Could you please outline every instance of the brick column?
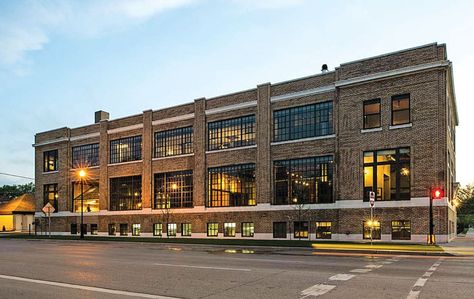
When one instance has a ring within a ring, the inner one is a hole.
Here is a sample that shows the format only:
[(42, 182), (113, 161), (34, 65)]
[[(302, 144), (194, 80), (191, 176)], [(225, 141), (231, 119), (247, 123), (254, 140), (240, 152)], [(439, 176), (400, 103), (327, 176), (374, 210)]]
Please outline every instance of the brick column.
[(271, 162), (271, 114), (270, 91), (271, 86), (269, 82), (258, 86), (257, 89), (257, 152), (256, 178), (257, 190), (257, 204), (262, 203), (272, 203), (271, 193), (271, 177), (272, 179), (271, 171), (272, 167)]
[(193, 202), (194, 206), (205, 206), (206, 190), (206, 135), (206, 115), (205, 117), (206, 102), (205, 98), (195, 99), (195, 106), (193, 132), (194, 163), (193, 178)]
[(142, 172), (142, 209), (147, 209), (151, 208), (152, 186), (152, 161), (153, 143), (152, 114), (152, 110), (148, 110), (143, 112), (143, 124), (142, 147), (142, 163), (143, 167)]
[(108, 129), (108, 121), (103, 119), (100, 123), (100, 136), (99, 151), (100, 163), (99, 186), (99, 210), (108, 210), (109, 206), (108, 204), (109, 192), (108, 170), (109, 156), (109, 140), (107, 131)]

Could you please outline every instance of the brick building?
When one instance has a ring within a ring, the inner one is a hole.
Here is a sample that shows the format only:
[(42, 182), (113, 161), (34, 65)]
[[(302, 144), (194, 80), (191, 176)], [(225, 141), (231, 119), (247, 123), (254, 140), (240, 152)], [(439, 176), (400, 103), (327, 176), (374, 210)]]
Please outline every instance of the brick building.
[[(455, 179), (455, 129), (458, 124), (451, 63), (447, 58), (446, 45), (436, 43), (342, 64), (333, 71), (324, 70), (319, 74), (274, 84), (266, 83), (251, 89), (213, 98), (200, 98), (191, 103), (110, 120), (107, 112), (96, 112), (94, 124), (76, 128), (63, 128), (35, 134), (35, 148), (37, 217), (42, 217), (41, 208), (49, 201), (58, 211), (52, 215), (52, 231), (58, 234), (76, 234), (80, 229), (81, 194), (84, 199), (83, 205), (85, 228), (91, 234), (163, 237), (214, 237), (271, 239), (276, 238), (298, 239), (363, 240), (372, 236), (375, 240), (425, 242), (429, 224), (429, 189), (435, 186), (444, 189), (443, 199), (434, 201), (434, 229), (438, 242), (448, 242), (455, 234), (456, 211), (453, 202)], [(369, 191), (376, 194), (374, 218), (370, 218)], [(86, 170), (82, 193), (78, 172), (81, 168)]]

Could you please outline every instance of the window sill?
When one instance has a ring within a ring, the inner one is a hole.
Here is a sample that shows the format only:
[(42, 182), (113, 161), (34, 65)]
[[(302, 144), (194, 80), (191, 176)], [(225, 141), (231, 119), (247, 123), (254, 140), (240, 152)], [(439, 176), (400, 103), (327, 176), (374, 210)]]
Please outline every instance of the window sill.
[(176, 158), (186, 157), (190, 156), (194, 156), (194, 153), (189, 153), (191, 154), (184, 154), (169, 156), (162, 157), (158, 157), (152, 158), (153, 161), (160, 160)]
[(70, 170), (71, 172), (78, 171), (82, 169), (96, 169), (100, 168), (100, 165), (96, 165), (98, 166), (93, 166), (81, 168), (71, 168)]
[(408, 128), (412, 127), (412, 123), (409, 123), (405, 124), (397, 125), (389, 126), (390, 131), (391, 130), (396, 129), (407, 128)]
[(51, 174), (59, 173), (59, 171), (57, 170), (55, 171), (50, 171), (41, 173), (44, 175)]
[(108, 166), (116, 166), (130, 164), (135, 163), (139, 163), (144, 161), (142, 160), (135, 160), (133, 161), (122, 162), (116, 163), (109, 163)]
[(377, 132), (382, 131), (383, 128), (381, 127), (376, 127), (378, 128), (363, 129), (362, 128), (360, 132), (363, 133)]
[(206, 151), (205, 153), (208, 154), (223, 152), (238, 150), (241, 150), (255, 148), (257, 147), (256, 143), (255, 145), (246, 146), (230, 148), (225, 149), (215, 150)]
[(271, 142), (271, 145), (276, 145), (293, 143), (310, 141), (317, 140), (326, 139), (335, 138), (336, 135), (334, 134), (330, 134), (332, 135), (328, 135), (313, 137), (305, 138), (289, 140), (273, 142)]

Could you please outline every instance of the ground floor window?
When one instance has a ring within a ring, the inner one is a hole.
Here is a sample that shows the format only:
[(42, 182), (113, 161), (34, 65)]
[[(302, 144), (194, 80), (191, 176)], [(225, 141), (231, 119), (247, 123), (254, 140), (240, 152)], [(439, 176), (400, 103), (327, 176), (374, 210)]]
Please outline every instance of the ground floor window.
[(71, 226), (71, 231), (70, 229), (71, 234), (77, 234), (77, 225), (76, 223), (72, 223)]
[(295, 221), (294, 224), (294, 238), (308, 238), (309, 227), (309, 223), (306, 221)]
[(235, 237), (236, 231), (236, 223), (224, 223), (224, 237)]
[(156, 236), (160, 236), (160, 237), (162, 236), (162, 232), (163, 228), (162, 223), (154, 223), (153, 226), (153, 235)]
[(329, 221), (317, 221), (316, 224), (316, 239), (331, 239), (331, 229), (332, 223)]
[(363, 221), (363, 239), (371, 239), (371, 231), (372, 233), (372, 239), (379, 240), (381, 239), (381, 225), (379, 221), (373, 220)]
[(115, 223), (112, 223), (108, 224), (108, 235), (112, 235), (115, 236), (116, 234), (116, 225)]
[(273, 238), (287, 238), (287, 223), (285, 222), (273, 222)]
[[(218, 223), (212, 222), (214, 223), (208, 223), (207, 226), (207, 236), (210, 237), (217, 237), (218, 235)], [(234, 236), (235, 234), (235, 223), (234, 225)]]
[(81, 229), (84, 233), (85, 236), (87, 233), (87, 224), (82, 224)]
[(96, 224), (92, 224), (90, 225), (91, 227), (91, 235), (98, 235), (98, 225)]
[(128, 224), (126, 223), (121, 223), (120, 226), (120, 235), (123, 236), (127, 236), (128, 234)]
[(176, 236), (177, 234), (177, 224), (175, 223), (168, 223), (167, 226), (167, 236)]
[(191, 223), (182, 223), (181, 226), (181, 235), (184, 236), (191, 236), (192, 230), (192, 228)]
[(254, 237), (254, 223), (252, 222), (244, 222), (243, 224), (242, 222), (241, 233), (242, 237)]
[(392, 240), (410, 240), (411, 238), (411, 224), (409, 220), (397, 220), (391, 222), (392, 230)]
[(141, 225), (139, 224), (132, 224), (132, 236), (139, 236), (141, 232)]

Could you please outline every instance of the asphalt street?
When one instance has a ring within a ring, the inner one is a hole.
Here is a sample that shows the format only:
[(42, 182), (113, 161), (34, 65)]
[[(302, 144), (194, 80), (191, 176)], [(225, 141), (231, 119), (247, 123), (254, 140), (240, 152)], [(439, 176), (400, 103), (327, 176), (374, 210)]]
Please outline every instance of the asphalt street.
[(286, 248), (240, 248), (194, 245), (106, 242), (83, 242), (77, 241), (0, 239), (0, 298), (219, 298), (436, 298), (474, 298), (474, 257), (448, 257), (347, 254), (320, 254), (306, 250)]

